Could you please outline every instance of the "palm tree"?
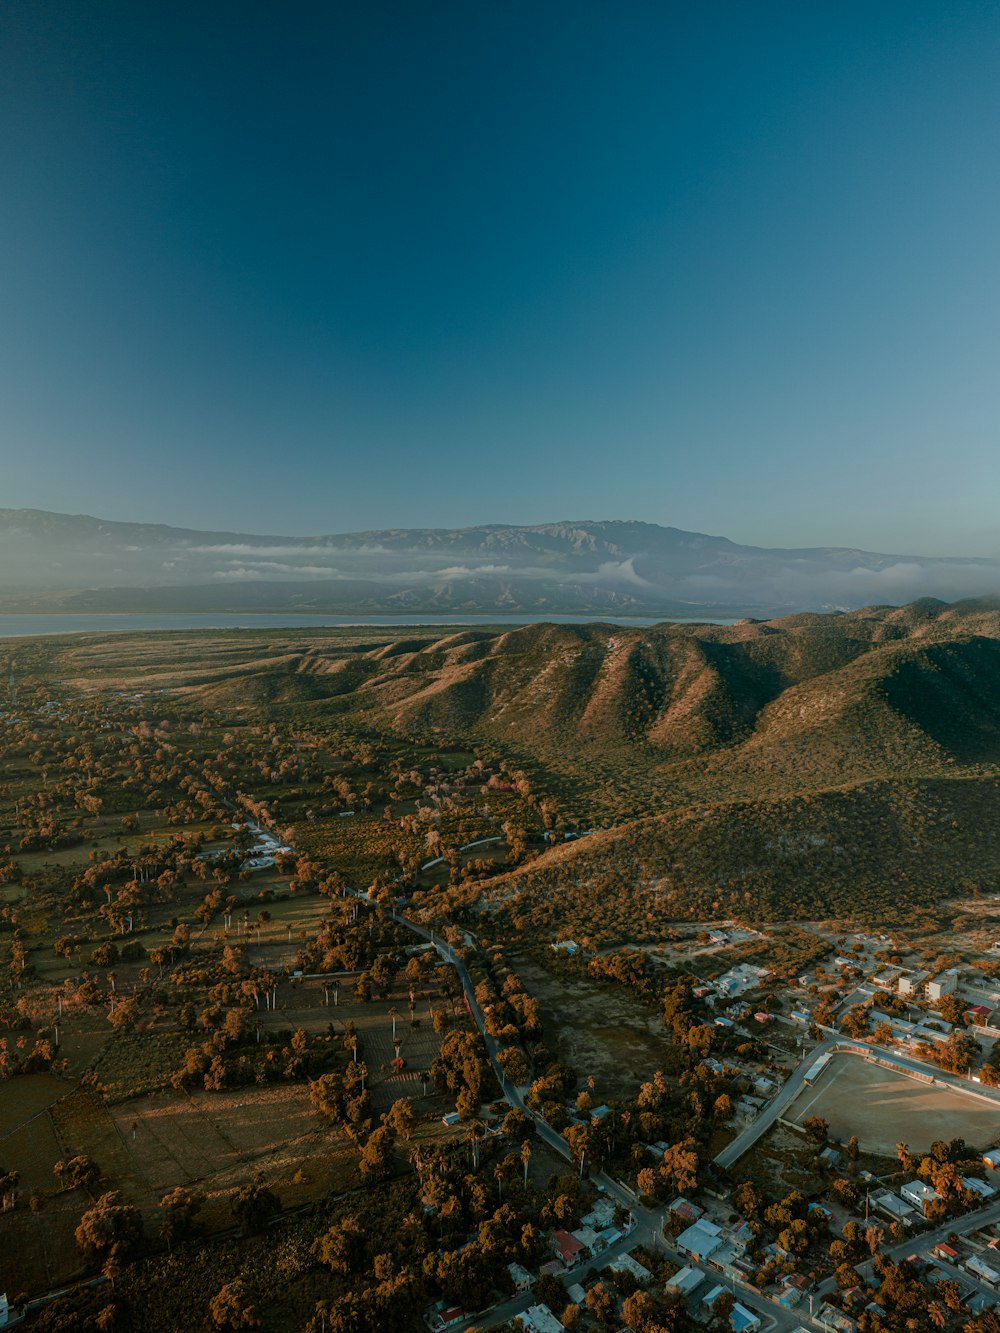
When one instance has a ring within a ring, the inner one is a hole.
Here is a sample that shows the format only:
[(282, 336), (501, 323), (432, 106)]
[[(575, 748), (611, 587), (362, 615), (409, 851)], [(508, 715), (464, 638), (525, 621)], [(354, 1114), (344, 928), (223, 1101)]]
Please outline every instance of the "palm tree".
[(521, 1156), (524, 1168), (524, 1187), (527, 1188), (529, 1163), (531, 1158), (532, 1150), (529, 1142), (525, 1140), (522, 1145), (521, 1150)]
[(471, 1143), (472, 1151), (473, 1169), (478, 1172), (479, 1162), (479, 1131), (481, 1127), (481, 1123), (477, 1120), (473, 1120), (470, 1124), (466, 1133), (466, 1140)]

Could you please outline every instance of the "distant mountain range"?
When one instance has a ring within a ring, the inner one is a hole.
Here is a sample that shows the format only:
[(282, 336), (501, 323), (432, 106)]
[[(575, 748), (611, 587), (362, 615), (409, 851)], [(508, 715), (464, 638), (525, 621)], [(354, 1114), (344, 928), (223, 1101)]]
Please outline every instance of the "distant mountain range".
[(872, 603), (900, 604), (925, 595), (948, 599), (1000, 595), (1000, 559), (890, 555), (845, 548), (772, 549), (741, 545), (723, 538), (645, 523), (621, 521), (562, 522), (532, 526), (488, 525), (463, 529), (403, 529), (308, 537), (201, 531), (23, 509), (0, 509), (0, 611), (273, 611), (364, 614), (415, 612), (688, 616), (767, 616), (801, 610), (851, 609)]

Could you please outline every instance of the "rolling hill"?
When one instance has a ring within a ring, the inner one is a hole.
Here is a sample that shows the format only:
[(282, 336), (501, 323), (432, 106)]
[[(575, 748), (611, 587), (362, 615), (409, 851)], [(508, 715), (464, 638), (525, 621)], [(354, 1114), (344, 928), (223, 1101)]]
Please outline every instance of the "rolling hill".
[(671, 894), (678, 914), (819, 915), (876, 903), (883, 915), (961, 892), (1000, 890), (1000, 604), (982, 601), (952, 604), (927, 599), (904, 606), (720, 625), (660, 624), (647, 627), (530, 625), (511, 630), (428, 631), (394, 640), (386, 629), (150, 637), (134, 640), (125, 666), (111, 639), (71, 651), (91, 683), (104, 660), (118, 688), (160, 688), (221, 711), (254, 708), (317, 728), (472, 744), (522, 767), (567, 817), (600, 831), (547, 851), (528, 867), (488, 885), (484, 902), (533, 901), (554, 912), (561, 891)]

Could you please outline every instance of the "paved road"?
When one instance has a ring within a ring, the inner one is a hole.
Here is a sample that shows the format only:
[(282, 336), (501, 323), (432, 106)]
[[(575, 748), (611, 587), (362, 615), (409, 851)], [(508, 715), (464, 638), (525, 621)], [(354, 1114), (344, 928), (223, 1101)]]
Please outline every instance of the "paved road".
[[(962, 1235), (979, 1228), (1000, 1222), (1000, 1201), (989, 1204), (962, 1217), (950, 1219), (932, 1231), (912, 1236), (881, 1252), (897, 1262), (916, 1253), (928, 1252), (933, 1246), (946, 1239), (952, 1233)], [(836, 1290), (836, 1283), (830, 1277), (818, 1286), (816, 1296), (828, 1295)], [(863, 1276), (870, 1276), (873, 1264), (869, 1261), (857, 1268)], [(973, 1280), (972, 1276), (963, 1272), (962, 1279)], [(995, 1297), (996, 1293), (987, 1288), (982, 1288)]]

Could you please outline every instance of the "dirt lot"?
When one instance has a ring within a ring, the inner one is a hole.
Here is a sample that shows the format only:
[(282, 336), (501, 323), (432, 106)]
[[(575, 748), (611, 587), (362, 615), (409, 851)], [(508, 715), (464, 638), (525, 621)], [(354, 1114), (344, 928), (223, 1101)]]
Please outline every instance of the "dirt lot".
[(927, 1149), (934, 1140), (962, 1137), (972, 1145), (984, 1148), (996, 1142), (1000, 1132), (1000, 1106), (938, 1085), (925, 1084), (855, 1056), (835, 1055), (816, 1083), (803, 1089), (791, 1108), (789, 1117), (797, 1123), (813, 1114), (826, 1120), (832, 1137), (845, 1141), (854, 1133), (866, 1150), (893, 1155), (896, 1143), (903, 1141), (916, 1151)]
[(627, 995), (583, 978), (576, 980), (554, 975), (524, 954), (513, 958), (514, 969), (530, 993), (538, 999), (547, 1045), (575, 1068), (582, 1081), (593, 1075), (599, 1099), (628, 1096), (663, 1066), (668, 1040), (661, 1017)]

